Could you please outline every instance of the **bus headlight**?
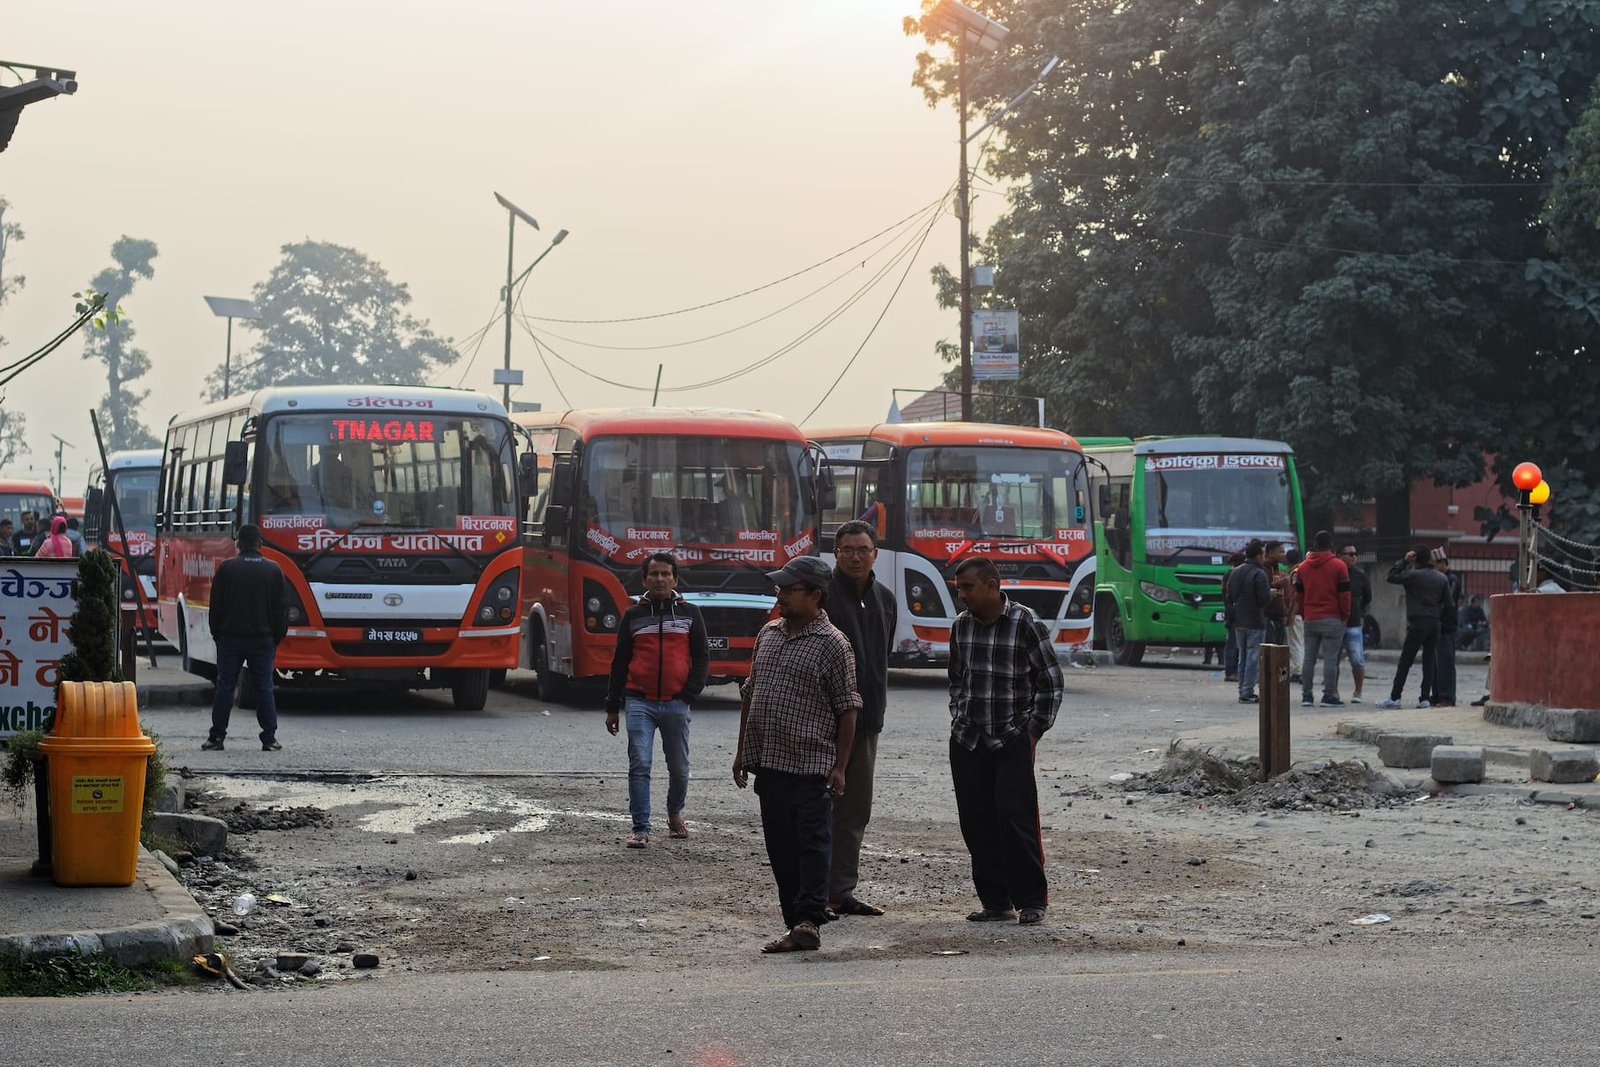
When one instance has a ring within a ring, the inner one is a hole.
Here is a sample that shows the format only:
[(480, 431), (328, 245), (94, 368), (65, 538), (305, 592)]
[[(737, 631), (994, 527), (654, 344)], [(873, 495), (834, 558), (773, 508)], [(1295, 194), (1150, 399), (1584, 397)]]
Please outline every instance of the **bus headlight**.
[(1140, 581), (1139, 586), (1142, 592), (1151, 600), (1159, 603), (1178, 602), (1182, 600), (1182, 595), (1176, 591), (1149, 581)]
[(618, 624), (618, 617), (613, 613), (607, 613), (602, 620), (604, 627), (609, 630), (615, 630)]
[(520, 568), (513, 568), (496, 577), (484, 592), (472, 619), (476, 625), (485, 625), (509, 621), (515, 617), (517, 612), (517, 601), (520, 590)]
[(1093, 582), (1083, 581), (1077, 587), (1073, 593), (1068, 606), (1067, 614), (1068, 618), (1078, 617), (1087, 618), (1092, 614), (1094, 593)]
[(913, 616), (929, 618), (943, 618), (947, 612), (939, 595), (936, 583), (921, 574), (908, 573), (906, 577), (906, 595), (905, 602)]
[(592, 596), (587, 598), (585, 605), (586, 612), (591, 615), (597, 615), (600, 611), (602, 606), (602, 602), (600, 598), (596, 596)]
[(480, 621), (485, 623), (492, 622), (495, 617), (495, 612), (494, 608), (488, 605), (484, 605), (480, 610), (478, 616)]
[(583, 583), (584, 608), (584, 624), (586, 629), (592, 632), (606, 633), (615, 632), (618, 626), (619, 619), (615, 611), (616, 606), (610, 593), (595, 580), (586, 578)]

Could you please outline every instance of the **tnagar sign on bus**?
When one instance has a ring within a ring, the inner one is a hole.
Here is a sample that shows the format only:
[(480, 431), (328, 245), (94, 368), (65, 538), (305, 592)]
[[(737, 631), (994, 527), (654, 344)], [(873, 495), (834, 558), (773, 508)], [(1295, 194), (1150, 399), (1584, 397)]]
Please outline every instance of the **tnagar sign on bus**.
[(818, 493), (827, 501), (828, 481), (818, 470), (798, 428), (778, 417), (761, 413), (704, 409), (645, 408), (516, 414), (513, 419), (531, 433), (540, 468), (538, 495), (529, 502), (524, 600), (526, 662), (538, 672), (541, 695), (556, 696), (568, 680), (605, 676), (610, 668), (619, 622), (629, 603), (642, 594), (641, 565), (653, 552), (672, 552), (679, 564), (678, 592), (700, 609), (710, 640), (710, 677), (719, 682), (747, 676), (756, 632), (771, 618), (776, 598), (765, 575), (796, 556), (816, 553)]
[(1283, 541), (1290, 550), (1304, 544), (1300, 491), (1292, 449), (1280, 441), (1218, 437), (1085, 438), (1085, 453), (1105, 465), (1093, 477), (1101, 523), (1096, 617), (1101, 639), (1118, 664), (1138, 664), (1148, 643), (1170, 646), (1221, 645), (1227, 640), (1221, 588), (1230, 557), (1253, 539)]
[[(140, 628), (154, 632), (158, 625), (157, 611), (155, 523), (162, 453), (160, 449), (116, 451), (108, 455), (106, 470), (97, 465), (91, 469), (84, 499), (83, 536), (88, 547), (104, 547), (120, 560), (122, 575), (119, 597), (123, 612), (138, 613), (140, 600), (131, 584), (137, 576), (145, 610), (139, 622)], [(111, 496), (114, 491), (127, 541), (126, 548), (115, 520)], [(125, 622), (133, 616), (123, 615)]]
[(1031, 608), (1048, 629), (1058, 653), (1087, 648), (1091, 632), (1094, 556), (1083, 456), (1073, 438), (1058, 431), (986, 424), (941, 422), (883, 424), (866, 428), (826, 428), (807, 432), (828, 457), (837, 493), (837, 506), (824, 514), (824, 553), (831, 563), (831, 533), (844, 521), (863, 518), (878, 531), (877, 578), (895, 592), (900, 606), (890, 664), (900, 666), (942, 665), (948, 661), (950, 628), (961, 607), (953, 591), (955, 568), (965, 558), (979, 554), (994, 561), (1006, 596)]
[(483, 707), (491, 675), (516, 665), (522, 548), (517, 519), (522, 496), (512, 427), (498, 402), (477, 393), (424, 387), (370, 386), (270, 388), (176, 417), (168, 429), (158, 502), (158, 577), (160, 632), (179, 649), (186, 668), (208, 669), (216, 660), (207, 620), (211, 578), (219, 562), (234, 555), (233, 532), (242, 521), (261, 526), (264, 555), (282, 565), (293, 591), (288, 637), (279, 648), (275, 663), (283, 680), (297, 684), (356, 683), (450, 688), (457, 708)]

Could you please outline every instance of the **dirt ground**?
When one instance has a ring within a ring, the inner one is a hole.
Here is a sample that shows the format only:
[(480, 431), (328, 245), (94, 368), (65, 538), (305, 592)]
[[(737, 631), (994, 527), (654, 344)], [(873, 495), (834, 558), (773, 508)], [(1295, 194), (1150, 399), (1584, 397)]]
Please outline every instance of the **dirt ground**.
[[(1229, 789), (1158, 793), (1194, 768), (1117, 783), (1041, 768), (1040, 793), (1052, 899), (1049, 921), (1032, 929), (961, 921), (974, 904), (967, 856), (946, 804), (939, 774), (881, 773), (858, 894), (888, 909), (884, 918), (848, 918), (824, 928), (824, 951), (807, 959), (910, 958), (931, 953), (1125, 953), (1154, 948), (1275, 945), (1287, 948), (1382, 936), (1398, 948), (1516, 938), (1596, 939), (1598, 813), (1491, 796), (1370, 795), (1342, 811), (1312, 802), (1319, 789), (1298, 787), (1287, 808), (1260, 793), (1229, 803)], [(655, 836), (646, 850), (625, 850), (628, 821), (616, 803), (618, 781), (575, 773), (534, 777), (354, 776), (345, 778), (216, 776), (192, 780), (192, 809), (231, 822), (229, 855), (185, 867), (185, 881), (198, 900), (238, 930), (219, 939), (246, 978), (268, 986), (303, 982), (268, 969), (279, 952), (305, 951), (323, 967), (322, 981), (418, 970), (686, 968), (749, 960), (780, 927), (753, 796), (695, 778), (688, 840)], [(383, 961), (376, 972), (351, 969), (353, 951), (376, 952)], [(1347, 798), (1360, 799), (1362, 775), (1335, 768)], [(230, 905), (247, 889), (259, 899), (253, 912), (235, 918)], [(1391, 920), (1360, 926), (1351, 922), (1376, 912)]]

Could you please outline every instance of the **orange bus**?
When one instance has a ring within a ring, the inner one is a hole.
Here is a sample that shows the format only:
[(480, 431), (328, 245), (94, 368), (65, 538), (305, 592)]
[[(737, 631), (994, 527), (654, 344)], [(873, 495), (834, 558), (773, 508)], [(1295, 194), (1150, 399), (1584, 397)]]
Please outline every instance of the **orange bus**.
[[(158, 612), (161, 635), (177, 648), (186, 669), (209, 674), (217, 661), (207, 619), (211, 577), (220, 561), (235, 555), (234, 536), (239, 523), (256, 523), (263, 532), (262, 554), (282, 566), (293, 592), (288, 635), (277, 651), (279, 679), (291, 685), (449, 688), (458, 710), (482, 709), (492, 673), (517, 663), (522, 549), (517, 518), (522, 512), (521, 472), (531, 473), (531, 455), (519, 466), (514, 431), (498, 401), (478, 393), (442, 388), (373, 385), (270, 388), (224, 400), (173, 419), (167, 433), (156, 508)], [(246, 679), (238, 690), (248, 698), (255, 688)]]
[(555, 699), (572, 680), (605, 677), (609, 671), (619, 622), (629, 603), (642, 594), (641, 564), (652, 552), (669, 551), (679, 560), (679, 593), (698, 607), (708, 630), (712, 682), (747, 677), (756, 632), (772, 617), (776, 600), (766, 574), (796, 556), (816, 553), (818, 498), (827, 506), (831, 482), (796, 426), (772, 414), (714, 409), (637, 408), (513, 414), (512, 419), (531, 434), (540, 474), (525, 520), (524, 664), (537, 672), (540, 696)]
[[(132, 584), (134, 575), (138, 578), (144, 606), (140, 627), (153, 633), (157, 631), (156, 592), (155, 519), (162, 454), (160, 449), (114, 451), (108, 455), (105, 470), (97, 464), (90, 471), (84, 498), (82, 531), (86, 547), (104, 547), (120, 560), (122, 575), (120, 601), (124, 612), (137, 612), (140, 605)], [(125, 551), (112, 508), (111, 496), (114, 492), (128, 542)]]
[(55, 514), (58, 504), (54, 491), (48, 483), (40, 480), (26, 479), (0, 478), (0, 517), (12, 520), (14, 531), (22, 530), (22, 514), (32, 511), (38, 514), (43, 531), (48, 532), (50, 518)]
[(1088, 651), (1091, 638), (1095, 560), (1084, 456), (1073, 437), (1055, 430), (958, 422), (933, 422), (808, 429), (808, 436), (824, 453), (836, 486), (836, 506), (823, 513), (822, 553), (832, 563), (832, 532), (844, 521), (860, 518), (875, 525), (880, 546), (875, 575), (895, 593), (900, 607), (890, 665), (912, 667), (947, 664), (950, 628), (961, 607), (954, 594), (954, 569), (966, 556), (983, 555), (995, 561), (1005, 595), (1031, 608), (1049, 630), (1058, 652)]

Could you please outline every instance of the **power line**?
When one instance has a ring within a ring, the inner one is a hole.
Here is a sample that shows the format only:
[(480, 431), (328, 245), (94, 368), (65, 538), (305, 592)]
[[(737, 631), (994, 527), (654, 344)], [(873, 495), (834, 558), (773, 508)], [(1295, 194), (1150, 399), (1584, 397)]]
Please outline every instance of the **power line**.
[[(587, 348), (611, 351), (661, 351), (690, 346), (721, 338), (757, 325), (799, 305), (838, 283), (862, 268), (874, 258), (891, 247), (893, 243), (892, 239), (858, 263), (798, 298), (772, 311), (739, 325), (697, 338), (677, 342), (635, 345), (613, 345), (581, 340), (546, 330), (543, 335)], [(531, 316), (521, 315), (525, 322), (540, 321)], [(924, 209), (923, 215), (939, 205), (934, 205)]]
[[(473, 347), (466, 364), (458, 381), (458, 387), (462, 385), (475, 362), (476, 356), (488, 332), (497, 322), (501, 321), (503, 314), (500, 310), (500, 302), (497, 298), (495, 305), (495, 310), (486, 324), (474, 333), (476, 338), (472, 343)], [(457, 354), (468, 342), (464, 341), (456, 348)]]
[(549, 323), (591, 325), (636, 322), (675, 316), (715, 306), (763, 291), (819, 268), (853, 251), (902, 226), (937, 204), (941, 204), (949, 194), (947, 193), (936, 200), (861, 241), (814, 264), (765, 284), (722, 298), (671, 311), (627, 317), (596, 319), (559, 318), (539, 316), (529, 316), (535, 321)]
[(544, 354), (544, 349), (538, 337), (529, 332), (533, 339), (542, 364), (554, 387), (565, 405), (569, 408), (573, 406), (555, 377)]

